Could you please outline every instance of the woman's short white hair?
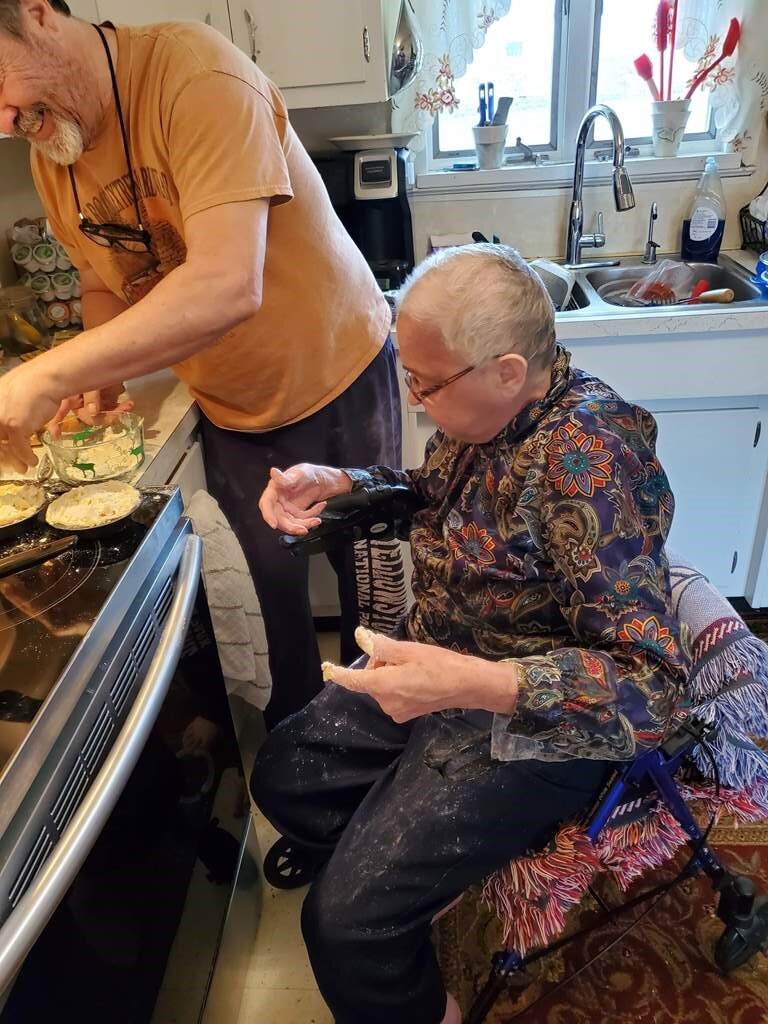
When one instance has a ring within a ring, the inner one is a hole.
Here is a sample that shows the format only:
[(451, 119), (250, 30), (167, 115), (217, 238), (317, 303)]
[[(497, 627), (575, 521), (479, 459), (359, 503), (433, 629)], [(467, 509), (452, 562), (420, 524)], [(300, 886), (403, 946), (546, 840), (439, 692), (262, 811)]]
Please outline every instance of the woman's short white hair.
[(478, 365), (491, 357), (515, 352), (540, 366), (546, 366), (554, 357), (556, 348), (554, 306), (541, 279), (514, 248), (498, 244), (482, 243), (438, 250), (419, 264), (397, 294), (397, 309), (418, 320), (438, 327), (448, 349), (462, 355), (471, 365)]

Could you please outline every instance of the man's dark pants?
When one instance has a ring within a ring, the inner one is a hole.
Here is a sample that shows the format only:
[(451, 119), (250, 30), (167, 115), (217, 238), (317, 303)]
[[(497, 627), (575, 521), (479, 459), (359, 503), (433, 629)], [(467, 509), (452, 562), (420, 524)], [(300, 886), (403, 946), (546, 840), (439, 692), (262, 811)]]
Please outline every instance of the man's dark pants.
[[(377, 464), (401, 466), (401, 414), (395, 350), (390, 339), (368, 368), (336, 399), (317, 413), (292, 425), (264, 433), (247, 433), (222, 430), (203, 417), (202, 429), (208, 487), (226, 515), (243, 548), (257, 590), (265, 622), (274, 692), (265, 716), (269, 728), (307, 704), (322, 688), (320, 661), (308, 591), (309, 559), (293, 557), (278, 545), (278, 534), (264, 523), (257, 504), (274, 466), (282, 470), (300, 462), (355, 468)], [(342, 619), (341, 625), (342, 659), (346, 664), (358, 654), (353, 635), (358, 618), (352, 546), (328, 556), (338, 577)]]

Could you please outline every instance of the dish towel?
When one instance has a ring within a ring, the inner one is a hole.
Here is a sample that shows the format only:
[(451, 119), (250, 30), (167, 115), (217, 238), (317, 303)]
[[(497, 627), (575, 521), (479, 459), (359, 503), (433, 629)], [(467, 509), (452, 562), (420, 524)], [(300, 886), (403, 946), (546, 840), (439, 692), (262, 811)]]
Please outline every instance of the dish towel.
[(268, 659), (268, 649), (262, 613), (248, 566), (240, 544), (215, 499), (204, 490), (196, 492), (187, 506), (186, 513), (196, 533), (203, 540), (203, 580), (227, 693), (231, 696), (236, 695), (263, 711), (270, 700), (272, 682)]

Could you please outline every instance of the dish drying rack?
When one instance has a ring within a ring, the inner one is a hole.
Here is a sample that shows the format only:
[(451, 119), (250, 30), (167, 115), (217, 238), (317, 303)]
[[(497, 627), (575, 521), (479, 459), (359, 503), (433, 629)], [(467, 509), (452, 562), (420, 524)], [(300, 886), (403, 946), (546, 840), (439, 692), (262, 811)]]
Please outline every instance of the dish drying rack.
[[(742, 237), (742, 249), (750, 249), (759, 255), (768, 250), (768, 222), (759, 219), (750, 214), (749, 203), (740, 209), (739, 214)], [(758, 195), (763, 195), (768, 187), (767, 183)]]

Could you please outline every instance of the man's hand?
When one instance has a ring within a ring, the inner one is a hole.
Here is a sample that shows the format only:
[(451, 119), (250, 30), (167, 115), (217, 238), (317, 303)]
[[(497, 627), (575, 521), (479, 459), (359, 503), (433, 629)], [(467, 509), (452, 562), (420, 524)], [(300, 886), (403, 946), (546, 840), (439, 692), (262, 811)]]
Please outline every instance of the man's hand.
[(480, 709), (503, 714), (513, 714), (517, 700), (517, 670), (514, 662), (493, 662), (427, 644), (399, 641), (359, 628), (355, 634), (359, 644), (371, 659), (367, 667), (359, 670), (324, 665), (324, 676), (349, 690), (368, 693), (395, 722), (402, 723), (430, 713), (456, 708), (467, 710)]
[(61, 399), (37, 358), (18, 367), (0, 379), (0, 462), (10, 465), (14, 471), (23, 474), (38, 461), (29, 443), (30, 436), (44, 423), (55, 415)]
[(122, 383), (103, 389), (69, 397), (62, 401), (56, 414), (47, 425), (52, 437), (60, 437), (62, 421), (72, 412), (84, 423), (88, 425), (109, 426), (124, 412), (132, 411), (134, 403), (130, 398), (121, 402), (120, 397), (124, 390)]
[(270, 470), (270, 480), (259, 501), (259, 505), (263, 518), (270, 527), (291, 535), (302, 536), (320, 524), (319, 514), (323, 509), (328, 498), (352, 491), (352, 481), (343, 471), (329, 467), (303, 463), (293, 466), (284, 472), (276, 468)]

